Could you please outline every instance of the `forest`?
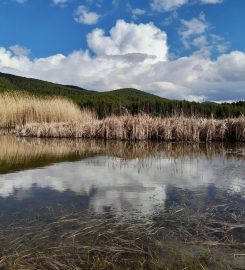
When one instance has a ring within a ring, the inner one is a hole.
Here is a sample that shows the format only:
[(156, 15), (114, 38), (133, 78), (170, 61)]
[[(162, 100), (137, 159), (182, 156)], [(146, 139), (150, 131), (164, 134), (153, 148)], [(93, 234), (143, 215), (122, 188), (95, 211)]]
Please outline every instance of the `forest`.
[(0, 92), (18, 91), (23, 92), (37, 96), (50, 96), (65, 97), (70, 99), (76, 103), (82, 108), (86, 108), (91, 109), (96, 112), (99, 118), (103, 118), (112, 115), (120, 115), (126, 112), (133, 114), (144, 113), (154, 116), (158, 116), (165, 117), (182, 115), (186, 117), (195, 116), (200, 117), (221, 119), (244, 116), (245, 114), (245, 101), (241, 101), (230, 103), (224, 103), (220, 104), (208, 101), (202, 103), (186, 101), (187, 100), (173, 100), (167, 99), (139, 90), (130, 88), (101, 92), (89, 90), (74, 86), (57, 84), (40, 80), (27, 78), (3, 73), (0, 73)]

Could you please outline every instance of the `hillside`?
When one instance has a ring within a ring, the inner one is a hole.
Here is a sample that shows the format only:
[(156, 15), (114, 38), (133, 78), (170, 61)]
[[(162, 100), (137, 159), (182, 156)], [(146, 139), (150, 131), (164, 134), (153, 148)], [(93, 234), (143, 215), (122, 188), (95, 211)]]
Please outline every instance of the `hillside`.
[(19, 91), (25, 91), (37, 94), (38, 95), (51, 95), (68, 96), (73, 97), (90, 94), (92, 92), (78, 87), (70, 86), (66, 86), (49, 82), (44, 81), (35, 79), (22, 77), (9, 74), (1, 73), (0, 71), (0, 91), (12, 90)]
[(183, 114), (187, 116), (194, 115), (209, 117), (213, 116), (217, 118), (231, 117), (237, 117), (241, 115), (245, 115), (245, 101), (230, 104), (226, 103), (222, 104), (217, 104), (213, 102), (198, 103), (194, 102), (171, 100), (165, 99), (146, 92), (131, 88), (121, 89), (105, 92), (97, 92), (85, 89), (75, 86), (57, 84), (40, 80), (27, 78), (4, 73), (0, 73), (0, 91), (25, 91), (35, 95), (46, 96), (52, 95), (55, 96), (61, 96), (70, 98), (82, 107), (89, 107), (96, 111), (100, 117), (103, 117), (112, 114), (120, 114), (127, 108), (128, 111), (134, 114), (141, 112), (145, 112), (152, 115), (165, 116), (176, 114)]

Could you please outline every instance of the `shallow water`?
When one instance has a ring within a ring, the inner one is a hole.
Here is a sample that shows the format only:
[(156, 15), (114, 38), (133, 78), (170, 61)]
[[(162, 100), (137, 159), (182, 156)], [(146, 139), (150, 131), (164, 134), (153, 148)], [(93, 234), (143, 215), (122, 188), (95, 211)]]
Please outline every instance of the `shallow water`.
[[(110, 259), (111, 252), (107, 251), (109, 264), (104, 263), (97, 251), (91, 255), (99, 259), (105, 269), (142, 269), (138, 261), (144, 260), (143, 269), (195, 269), (245, 269), (244, 253), (245, 231), (245, 145), (203, 144), (198, 145), (169, 143), (150, 143), (144, 142), (132, 144), (125, 142), (118, 142), (23, 139), (7, 136), (1, 136), (0, 141), (0, 237), (2, 244), (0, 255), (4, 269), (24, 269), (28, 266), (38, 270), (41, 264), (44, 269), (74, 269), (70, 265), (86, 269), (92, 268), (91, 263), (95, 269), (102, 269), (101, 265), (83, 258), (75, 259), (78, 253), (85, 253), (78, 248), (82, 243), (87, 246), (109, 246), (115, 250), (115, 246), (122, 248), (122, 240), (117, 240), (117, 234), (128, 243), (132, 240), (127, 233), (133, 225), (135, 229), (134, 238), (141, 229), (147, 239), (141, 239), (140, 246), (146, 255), (139, 251), (134, 262), (127, 246), (127, 251)], [(69, 251), (70, 257), (65, 262), (57, 256), (58, 251), (61, 257), (63, 251), (56, 249), (65, 243), (70, 247), (76, 247), (76, 252)], [(57, 251), (49, 259), (55, 260), (49, 263), (40, 262), (40, 256), (50, 247)], [(114, 230), (109, 240), (99, 240), (101, 235), (109, 231)], [(94, 228), (87, 235), (83, 233), (86, 228)], [(71, 245), (68, 235), (73, 234), (74, 239)], [(149, 251), (149, 245), (154, 250), (160, 250), (154, 254)], [(117, 228), (114, 224), (121, 224), (125, 230)], [(87, 236), (97, 239), (92, 244)], [(18, 260), (19, 264), (13, 265), (12, 260)], [(49, 224), (59, 224), (58, 229)], [(95, 226), (104, 222), (109, 225)], [(174, 253), (177, 258), (167, 255)], [(166, 250), (166, 242), (171, 250)], [(55, 240), (49, 237), (55, 235)], [(139, 237), (133, 241), (138, 241)], [(44, 233), (49, 232), (48, 236)]]

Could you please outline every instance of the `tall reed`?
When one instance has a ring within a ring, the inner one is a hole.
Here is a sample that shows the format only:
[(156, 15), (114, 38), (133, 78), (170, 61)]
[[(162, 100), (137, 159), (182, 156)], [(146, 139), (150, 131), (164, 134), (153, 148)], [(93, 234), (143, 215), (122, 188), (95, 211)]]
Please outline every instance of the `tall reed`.
[(74, 138), (96, 138), (120, 140), (127, 140), (131, 141), (144, 140), (175, 141), (187, 141), (191, 142), (210, 141), (236, 141), (245, 142), (245, 117), (234, 119), (226, 119), (222, 120), (191, 117), (192, 118), (178, 117), (162, 118), (156, 117), (154, 118), (144, 114), (139, 116), (126, 115), (118, 117), (114, 116), (105, 118), (101, 120), (93, 119), (87, 123), (81, 122), (51, 123), (40, 124), (36, 123), (32, 123), (16, 128), (16, 136), (44, 137), (48, 138), (53, 137), (59, 138), (63, 137)]
[(24, 93), (9, 92), (5, 93), (0, 93), (0, 127), (13, 127), (16, 125), (22, 125), (26, 123), (34, 122), (41, 123), (57, 122), (76, 121), (88, 121), (93, 117), (92, 113), (87, 110), (81, 112), (80, 108), (71, 101), (67, 99), (59, 97), (44, 97), (40, 98)]

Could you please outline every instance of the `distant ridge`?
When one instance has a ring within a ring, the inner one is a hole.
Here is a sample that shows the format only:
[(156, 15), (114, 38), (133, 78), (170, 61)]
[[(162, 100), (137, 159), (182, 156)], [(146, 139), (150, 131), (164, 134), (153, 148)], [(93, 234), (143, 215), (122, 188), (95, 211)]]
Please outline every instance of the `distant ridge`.
[(63, 96), (71, 99), (82, 107), (87, 107), (95, 110), (100, 117), (102, 117), (113, 114), (120, 114), (125, 112), (125, 107), (128, 112), (134, 114), (142, 112), (157, 116), (167, 116), (175, 114), (182, 114), (186, 116), (196, 115), (200, 116), (221, 118), (230, 117), (238, 117), (245, 114), (245, 101), (242, 101), (230, 104), (225, 103), (221, 104), (208, 101), (201, 103), (185, 101), (171, 100), (157, 96), (156, 95), (132, 88), (126, 88), (103, 92), (97, 92), (92, 90), (88, 90), (81, 87), (70, 85), (64, 85), (31, 78), (27, 78), (10, 74), (2, 73), (0, 71), (0, 92), (5, 91), (24, 91), (35, 95), (44, 96)]

